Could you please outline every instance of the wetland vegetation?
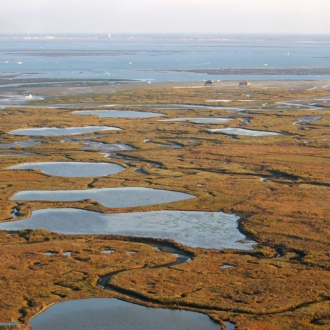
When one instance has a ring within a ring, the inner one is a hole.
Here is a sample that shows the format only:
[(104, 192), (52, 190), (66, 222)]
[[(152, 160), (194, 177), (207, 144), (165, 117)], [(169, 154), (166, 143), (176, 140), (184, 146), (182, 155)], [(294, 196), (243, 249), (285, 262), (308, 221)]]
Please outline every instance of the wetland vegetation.
[[(230, 320), (238, 330), (329, 329), (330, 321), (330, 130), (330, 105), (322, 99), (329, 95), (330, 89), (308, 89), (292, 82), (290, 87), (240, 89), (232, 87), (197, 87), (129, 89), (111, 93), (59, 96), (29, 103), (29, 107), (1, 109), (1, 144), (12, 145), (11, 149), (0, 150), (0, 219), (5, 225), (31, 217), (37, 210), (71, 208), (108, 214), (168, 211), (224, 212), (239, 217), (238, 228), (243, 235), (256, 242), (253, 249), (242, 249), (236, 246), (228, 249), (205, 249), (186, 245), (168, 238), (94, 234), (89, 235), (52, 233), (43, 229), (0, 230), (0, 274), (1, 300), (0, 319), (16, 318), (26, 327), (32, 317), (54, 303), (66, 300), (97, 298), (117, 298), (146, 306), (194, 311), (206, 314), (223, 327)], [(129, 205), (109, 208), (89, 195), (73, 200), (12, 200), (19, 191), (72, 190), (84, 191), (135, 187), (179, 192), (197, 197), (176, 201), (163, 201), (153, 205)], [(50, 162), (110, 162), (127, 169), (115, 174), (99, 177), (75, 177), (51, 176), (38, 170), (8, 171), (8, 167), (21, 163)], [(161, 110), (167, 118), (190, 118), (188, 122), (159, 121), (159, 118), (110, 118), (95, 116), (76, 116), (71, 111), (80, 111), (85, 103), (119, 104), (113, 110), (133, 109), (139, 111)], [(54, 127), (64, 128), (89, 126), (119, 127), (123, 130), (106, 130), (81, 133), (72, 141), (59, 136), (39, 136), (37, 145), (17, 144), (28, 139), (9, 133), (27, 125), (35, 128)], [(281, 133), (275, 136), (257, 136), (218, 134), (209, 131), (216, 125), (208, 122), (196, 123), (193, 118), (232, 118), (227, 122), (216, 123), (218, 129), (234, 128)], [(99, 145), (126, 145), (131, 147), (110, 151), (106, 159), (97, 148), (86, 148), (85, 141)], [(189, 256), (192, 261), (177, 264), (173, 253)], [(67, 109), (47, 108), (47, 104), (78, 104)], [(98, 286), (99, 279), (107, 274), (107, 290)], [(315, 118), (298, 125), (293, 124), (306, 116)], [(230, 107), (221, 108), (221, 100), (231, 100)], [(211, 108), (206, 100), (219, 100)], [(133, 169), (143, 169), (143, 174)]]

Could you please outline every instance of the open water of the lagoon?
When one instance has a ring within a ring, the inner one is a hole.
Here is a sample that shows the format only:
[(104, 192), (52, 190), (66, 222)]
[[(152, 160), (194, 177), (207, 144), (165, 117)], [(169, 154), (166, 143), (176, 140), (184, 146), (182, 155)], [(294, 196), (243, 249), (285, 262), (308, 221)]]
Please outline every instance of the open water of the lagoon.
[(77, 300), (58, 303), (50, 307), (45, 311), (33, 318), (30, 323), (33, 330), (89, 330), (93, 329), (102, 330), (172, 330), (177, 329), (202, 330), (219, 330), (220, 326), (204, 314), (194, 312), (154, 308), (149, 308), (111, 298), (107, 299), (93, 299)]
[[(330, 47), (330, 35), (249, 35), (217, 34), (211, 35), (112, 35), (110, 40), (106, 34), (92, 35), (57, 35), (49, 36), (32, 35), (10, 36), (0, 35), (0, 68), (1, 76), (11, 79), (10, 86), (16, 86), (22, 83), (19, 79), (36, 78), (48, 79), (47, 83), (52, 84), (51, 79), (93, 79), (113, 81), (117, 79), (132, 79), (146, 81), (198, 81), (207, 79), (236, 80), (240, 79), (275, 80), (329, 80), (330, 76), (317, 74), (303, 75), (296, 74), (280, 75), (241, 75), (209, 75), (198, 73), (170, 70), (209, 68), (275, 68), (328, 67), (330, 63), (329, 51)], [(31, 86), (34, 82), (27, 82)]]
[(33, 211), (31, 217), (25, 220), (4, 223), (0, 223), (0, 230), (20, 230), (29, 228), (33, 229), (42, 228), (47, 230), (65, 234), (113, 234), (134, 236), (153, 237), (171, 239), (192, 247), (212, 248), (216, 249), (231, 248), (246, 250), (250, 250), (255, 242), (251, 241), (245, 241), (246, 237), (238, 230), (238, 223), (239, 217), (233, 214), (228, 214), (220, 212), (176, 211), (163, 211), (141, 212), (114, 214), (104, 214), (96, 212), (69, 208), (62, 209), (48, 209)]

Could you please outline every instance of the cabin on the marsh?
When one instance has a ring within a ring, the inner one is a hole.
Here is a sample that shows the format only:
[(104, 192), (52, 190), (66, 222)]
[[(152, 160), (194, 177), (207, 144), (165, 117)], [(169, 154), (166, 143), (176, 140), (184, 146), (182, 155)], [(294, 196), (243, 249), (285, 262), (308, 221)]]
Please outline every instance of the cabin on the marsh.
[(10, 329), (19, 328), (19, 323), (15, 321), (0, 321), (0, 329)]
[(214, 85), (214, 81), (212, 80), (207, 80), (204, 84), (204, 86), (213, 86)]
[(239, 83), (239, 87), (248, 87), (252, 84), (248, 81), (240, 81)]

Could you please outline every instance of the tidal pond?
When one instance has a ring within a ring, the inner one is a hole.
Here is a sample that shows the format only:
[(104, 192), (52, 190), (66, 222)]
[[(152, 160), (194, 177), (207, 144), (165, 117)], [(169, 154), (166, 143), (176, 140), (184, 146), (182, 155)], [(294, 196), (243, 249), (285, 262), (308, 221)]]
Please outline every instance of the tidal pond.
[(147, 112), (138, 111), (126, 110), (82, 110), (80, 111), (74, 111), (73, 114), (88, 115), (95, 115), (100, 117), (109, 118), (149, 118), (154, 117), (165, 116), (161, 113)]
[[(275, 104), (280, 104), (280, 106), (275, 107), (278, 108), (282, 108), (286, 109), (287, 108), (289, 109), (293, 107), (300, 110), (302, 108), (306, 108), (301, 110), (313, 110), (318, 109), (322, 110), (323, 108), (314, 104), (308, 102), (308, 100), (296, 100), (294, 101), (286, 102), (288, 101), (282, 102), (284, 101), (279, 102), (275, 102)], [(311, 99), (310, 101), (312, 101)]]
[(62, 209), (46, 209), (33, 211), (29, 219), (4, 223), (0, 223), (0, 230), (18, 230), (30, 228), (35, 229), (40, 228), (51, 231), (66, 234), (113, 234), (133, 236), (165, 238), (166, 239), (173, 239), (183, 244), (193, 247), (212, 248), (216, 249), (231, 248), (246, 250), (250, 250), (255, 242), (251, 241), (247, 242), (245, 237), (238, 229), (238, 223), (239, 217), (233, 214), (228, 214), (220, 212), (176, 211), (161, 211), (108, 214), (70, 208)]
[(197, 330), (220, 330), (219, 324), (214, 322), (206, 315), (194, 312), (156, 308), (149, 308), (126, 302), (113, 298), (93, 298), (91, 299), (77, 300), (62, 302), (53, 305), (33, 318), (30, 323), (32, 330), (88, 330), (92, 329), (103, 330), (155, 330), (153, 329), (162, 330), (184, 329)]
[(320, 116), (306, 116), (299, 118), (295, 123), (294, 121), (294, 125), (306, 125), (316, 121), (322, 120), (321, 119), (324, 117)]
[(208, 130), (214, 133), (222, 133), (232, 135), (237, 135), (256, 136), (272, 136), (281, 135), (280, 133), (274, 132), (262, 131), (252, 130), (237, 128), (224, 128), (220, 129), (210, 129)]
[(121, 129), (116, 127), (102, 126), (88, 126), (84, 127), (80, 127), (60, 128), (53, 127), (43, 128), (39, 128), (23, 129), (15, 130), (8, 133), (15, 135), (32, 136), (50, 136), (73, 135), (82, 134), (84, 133), (100, 131), (111, 130), (119, 130)]
[(224, 330), (234, 330), (235, 328), (235, 324), (232, 323), (227, 321), (226, 324), (226, 326)]
[(225, 99), (213, 99), (211, 100), (206, 100), (206, 102), (215, 103), (219, 102), (228, 103), (233, 102), (233, 100)]
[(115, 253), (115, 250), (107, 249), (108, 250), (103, 250), (102, 253), (105, 254), (111, 254)]
[(65, 142), (77, 144), (82, 144), (84, 145), (81, 150), (88, 150), (109, 151), (118, 151), (129, 150), (133, 150), (134, 148), (129, 145), (118, 143), (112, 143), (114, 144), (109, 143), (94, 141), (86, 139), (80, 139), (82, 140), (71, 138), (66, 138), (60, 141), (63, 143)]
[(37, 169), (42, 171), (42, 172), (50, 175), (68, 177), (87, 177), (106, 176), (112, 174), (116, 174), (126, 169), (121, 166), (116, 164), (106, 163), (99, 163), (77, 162), (45, 162), (43, 163), (28, 163), (10, 167), (7, 169), (12, 170)]
[(41, 144), (42, 143), (38, 141), (34, 141), (29, 139), (30, 140), (23, 141), (19, 141), (11, 143), (4, 144), (0, 144), (0, 149), (7, 149), (19, 147), (24, 148), (34, 146)]
[(224, 269), (223, 270), (232, 268), (235, 266), (229, 265), (224, 265), (220, 267), (220, 269)]
[(159, 103), (157, 104), (136, 104), (133, 106), (138, 106), (151, 107), (160, 110), (166, 110), (187, 109), (201, 109), (220, 110), (230, 110), (235, 111), (244, 110), (244, 109), (233, 107), (216, 106), (210, 105), (187, 104), (163, 104)]
[(141, 168), (137, 168), (133, 169), (133, 172), (145, 175), (148, 175), (149, 173), (145, 171)]
[(19, 94), (15, 94), (1, 93), (0, 96), (0, 103), (6, 107), (10, 107), (12, 105), (20, 105), (29, 101), (43, 100), (44, 99), (43, 97), (29, 94), (27, 95)]
[(15, 151), (17, 152), (12, 152), (0, 154), (0, 157), (16, 157), (29, 156), (33, 156), (37, 155), (35, 153), (23, 152)]
[(12, 200), (50, 201), (79, 201), (89, 199), (97, 201), (107, 207), (116, 208), (132, 207), (168, 203), (194, 198), (195, 196), (189, 194), (173, 191), (162, 190), (138, 187), (126, 187), (124, 188), (107, 188), (99, 189), (77, 190), (64, 190), (44, 191), (40, 190), (32, 191), (23, 191), (15, 194)]
[(109, 144), (100, 142), (88, 141), (84, 141), (82, 142), (86, 145), (81, 149), (84, 150), (89, 150), (94, 149), (100, 151), (116, 151), (133, 150), (134, 148), (128, 145), (124, 144), (117, 143), (113, 144)]
[(177, 118), (161, 120), (158, 121), (167, 122), (185, 122), (202, 123), (218, 123), (227, 122), (233, 119), (231, 118), (217, 118), (208, 117), (204, 118)]
[(58, 253), (49, 251), (44, 253), (43, 254), (43, 255), (50, 256), (56, 255)]

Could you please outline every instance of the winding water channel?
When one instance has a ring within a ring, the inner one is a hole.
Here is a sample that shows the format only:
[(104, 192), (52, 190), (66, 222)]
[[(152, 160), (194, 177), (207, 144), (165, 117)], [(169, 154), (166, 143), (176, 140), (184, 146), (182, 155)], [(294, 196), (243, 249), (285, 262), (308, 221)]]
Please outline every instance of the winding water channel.
[[(184, 329), (197, 330), (201, 329), (210, 330), (214, 330), (219, 329), (219, 324), (213, 321), (206, 315), (199, 313), (182, 310), (178, 310), (159, 308), (152, 308), (134, 304), (113, 298), (95, 298), (89, 299), (60, 302), (48, 308), (47, 310), (33, 318), (30, 323), (33, 330), (42, 330), (46, 329), (51, 330), (59, 329), (68, 330), (86, 330), (92, 329), (105, 330), (110, 328), (113, 330), (152, 330), (157, 329), (161, 330)], [(129, 269), (109, 273), (99, 277), (97, 284), (100, 288), (128, 296), (142, 302), (150, 302), (150, 298), (147, 298), (137, 292), (114, 285), (111, 281), (114, 276), (131, 270)], [(154, 248), (161, 252), (170, 252), (178, 258), (173, 262), (151, 268), (161, 268), (170, 267), (191, 261), (190, 256), (183, 251), (158, 245)], [(227, 330), (234, 329), (234, 325), (228, 322), (226, 328)]]

